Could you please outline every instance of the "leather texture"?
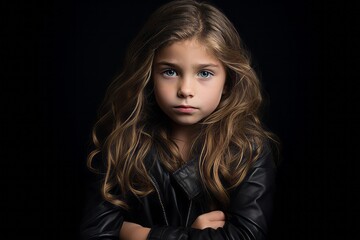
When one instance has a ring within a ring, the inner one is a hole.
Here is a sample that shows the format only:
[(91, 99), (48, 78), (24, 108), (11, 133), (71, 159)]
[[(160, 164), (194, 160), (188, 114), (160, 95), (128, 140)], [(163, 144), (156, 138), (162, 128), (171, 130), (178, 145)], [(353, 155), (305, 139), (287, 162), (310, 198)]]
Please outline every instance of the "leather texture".
[[(196, 159), (192, 160), (172, 174), (166, 172), (153, 153), (148, 159), (150, 176), (156, 191), (145, 197), (140, 198), (133, 196), (125, 199), (131, 208), (128, 212), (103, 200), (99, 194), (93, 193), (93, 198), (89, 199), (80, 230), (81, 239), (119, 239), (119, 232), (123, 221), (134, 222), (151, 229), (147, 239), (152, 240), (186, 240), (194, 239), (198, 240), (213, 239), (220, 240), (224, 239), (253, 240), (266, 239), (269, 224), (271, 220), (275, 187), (276, 168), (272, 156), (271, 150), (267, 146), (261, 156), (250, 169), (243, 182), (229, 193), (230, 197), (230, 206), (223, 210), (221, 205), (215, 208), (224, 211), (226, 216), (226, 222), (223, 228), (214, 229), (208, 228), (203, 230), (193, 229), (191, 225), (198, 216), (215, 209), (209, 207), (209, 200), (202, 187), (197, 168)], [(99, 191), (96, 187), (95, 192)]]

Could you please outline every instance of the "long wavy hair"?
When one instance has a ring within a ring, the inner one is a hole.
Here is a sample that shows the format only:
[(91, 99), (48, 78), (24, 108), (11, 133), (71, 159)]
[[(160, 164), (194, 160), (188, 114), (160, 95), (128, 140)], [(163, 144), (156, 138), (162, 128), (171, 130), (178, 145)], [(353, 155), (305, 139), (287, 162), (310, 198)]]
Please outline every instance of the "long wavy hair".
[(251, 65), (250, 58), (234, 26), (219, 9), (208, 3), (189, 0), (176, 0), (165, 4), (153, 13), (130, 45), (127, 52), (121, 73), (109, 85), (92, 132), (92, 141), (95, 148), (88, 154), (88, 167), (93, 170), (95, 156), (99, 154), (105, 160), (104, 177), (101, 191), (104, 198), (114, 204), (124, 208), (129, 207), (123, 199), (124, 195), (130, 193), (140, 196), (145, 196), (154, 190), (149, 177), (145, 161), (151, 149), (156, 149), (157, 155), (165, 169), (172, 173), (185, 163), (176, 144), (171, 138), (171, 131), (169, 120), (157, 105), (153, 94), (152, 69), (154, 56), (159, 49), (172, 43), (195, 38), (209, 49), (225, 66), (227, 73), (225, 86), (226, 90), (216, 110), (199, 123), (199, 134), (192, 144), (191, 155), (198, 157), (198, 169), (204, 188), (214, 201), (227, 205), (229, 201), (229, 190), (239, 185), (243, 180), (252, 164), (258, 159), (263, 150), (263, 146), (269, 139), (274, 140), (275, 136), (263, 127), (259, 115), (262, 103), (262, 92), (259, 79)]

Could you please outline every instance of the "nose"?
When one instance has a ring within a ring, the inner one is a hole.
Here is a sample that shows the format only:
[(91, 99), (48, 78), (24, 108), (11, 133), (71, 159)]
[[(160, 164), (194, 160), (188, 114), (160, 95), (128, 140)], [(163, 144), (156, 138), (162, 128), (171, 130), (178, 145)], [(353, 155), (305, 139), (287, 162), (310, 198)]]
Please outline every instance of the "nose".
[(177, 95), (180, 98), (186, 98), (190, 97), (190, 98), (194, 96), (194, 88), (192, 80), (189, 78), (187, 78), (180, 81), (179, 84)]

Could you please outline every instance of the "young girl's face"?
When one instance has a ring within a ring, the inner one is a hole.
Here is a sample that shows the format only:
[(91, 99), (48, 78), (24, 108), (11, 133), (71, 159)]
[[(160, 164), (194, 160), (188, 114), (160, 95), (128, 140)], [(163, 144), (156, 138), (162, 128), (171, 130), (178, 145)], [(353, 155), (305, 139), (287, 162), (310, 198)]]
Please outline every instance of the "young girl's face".
[(173, 43), (159, 50), (154, 57), (153, 71), (154, 92), (157, 103), (162, 110), (175, 124), (182, 125), (191, 125), (195, 124), (213, 112), (219, 104), (224, 88), (226, 76), (225, 68), (221, 62), (196, 39), (192, 39)]

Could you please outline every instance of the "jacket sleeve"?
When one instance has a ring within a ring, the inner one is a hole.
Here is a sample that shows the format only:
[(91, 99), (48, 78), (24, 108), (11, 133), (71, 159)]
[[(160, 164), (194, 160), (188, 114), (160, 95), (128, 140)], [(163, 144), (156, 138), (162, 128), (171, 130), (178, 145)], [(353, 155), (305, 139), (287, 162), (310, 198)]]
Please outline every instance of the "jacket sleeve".
[(249, 240), (264, 240), (268, 231), (268, 226), (271, 218), (273, 203), (273, 196), (275, 189), (275, 167), (270, 149), (266, 148), (264, 152), (251, 169), (244, 180), (235, 190), (230, 193), (230, 206), (226, 213), (228, 217), (223, 228), (219, 228), (215, 230), (211, 228), (201, 230), (190, 228), (168, 227), (153, 227), (148, 236), (147, 240), (161, 240), (165, 239), (178, 240), (206, 240), (213, 239), (220, 240), (224, 239)]
[(120, 208), (104, 200), (99, 193), (99, 189), (98, 184), (94, 184), (89, 192), (88, 196), (86, 200), (86, 206), (83, 210), (83, 217), (80, 225), (79, 234), (81, 240), (91, 240), (95, 239), (100, 240), (119, 240), (120, 229), (122, 225), (124, 217), (123, 212)]

